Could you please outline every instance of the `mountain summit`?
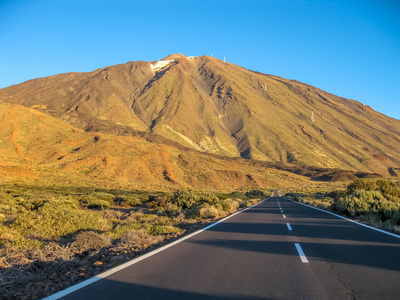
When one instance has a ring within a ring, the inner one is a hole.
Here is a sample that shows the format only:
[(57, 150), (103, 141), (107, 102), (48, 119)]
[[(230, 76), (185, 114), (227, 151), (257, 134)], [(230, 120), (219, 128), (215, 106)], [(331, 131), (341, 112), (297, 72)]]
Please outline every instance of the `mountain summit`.
[(85, 130), (122, 134), (144, 134), (162, 138), (196, 150), (225, 156), (249, 158), (264, 161), (272, 161), (360, 171), (372, 171), (389, 176), (389, 171), (400, 166), (400, 121), (386, 116), (358, 102), (333, 95), (317, 88), (297, 81), (252, 71), (210, 56), (187, 57), (181, 54), (172, 54), (159, 61), (147, 62), (139, 61), (107, 67), (86, 73), (69, 73), (32, 80), (0, 90), (0, 102), (18, 104), (39, 110)]

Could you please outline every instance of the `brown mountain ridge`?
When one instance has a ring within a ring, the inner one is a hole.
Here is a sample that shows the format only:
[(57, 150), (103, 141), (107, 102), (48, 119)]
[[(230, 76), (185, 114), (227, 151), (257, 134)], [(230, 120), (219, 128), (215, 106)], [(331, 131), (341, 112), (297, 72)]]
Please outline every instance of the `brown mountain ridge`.
[(16, 180), (34, 184), (59, 184), (99, 186), (114, 188), (149, 190), (171, 190), (185, 188), (219, 191), (245, 190), (257, 188), (265, 189), (298, 185), (311, 185), (309, 179), (320, 180), (354, 179), (358, 177), (369, 177), (375, 175), (366, 173), (358, 173), (329, 169), (310, 167), (300, 167), (278, 163), (271, 163), (241, 158), (230, 158), (202, 152), (180, 146), (176, 147), (164, 144), (163, 140), (159, 141), (138, 135), (134, 136), (129, 135), (123, 136), (97, 132), (86, 132), (36, 110), (13, 104), (0, 104), (0, 183), (12, 182)]
[(160, 61), (150, 62), (138, 61), (108, 67), (85, 73), (69, 73), (32, 80), (0, 90), (0, 103), (14, 103), (39, 110), (86, 131), (108, 134), (141, 136), (148, 142), (156, 141), (177, 149), (189, 148), (202, 152), (216, 154), (221, 156), (249, 158), (260, 161), (290, 163), (300, 165), (311, 165), (321, 168), (337, 168), (360, 172), (375, 172), (389, 176), (400, 164), (400, 121), (386, 116), (356, 101), (339, 97), (303, 83), (253, 71), (208, 56), (188, 57), (179, 54), (166, 57)]
[(283, 186), (291, 184), (307, 184), (307, 178), (284, 171), (280, 171), (263, 163), (255, 165), (253, 161), (240, 158), (225, 158), (196, 151), (175, 148), (156, 141), (150, 142), (140, 136), (120, 136), (104, 133), (83, 131), (36, 110), (13, 104), (0, 104), (0, 184), (22, 178), (30, 182), (43, 184), (61, 182), (65, 184), (83, 184), (117, 188), (127, 188), (149, 190), (159, 190), (183, 188), (192, 188), (229, 191), (240, 189), (265, 188)]

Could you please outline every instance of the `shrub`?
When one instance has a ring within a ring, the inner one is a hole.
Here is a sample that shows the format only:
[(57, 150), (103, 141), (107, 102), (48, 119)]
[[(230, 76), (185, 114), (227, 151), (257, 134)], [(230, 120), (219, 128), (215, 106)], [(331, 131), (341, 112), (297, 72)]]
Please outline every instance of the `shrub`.
[(130, 230), (125, 232), (121, 238), (120, 240), (120, 244), (130, 246), (137, 247), (145, 245), (149, 245), (160, 242), (163, 238), (160, 236), (156, 236), (148, 234), (146, 230), (141, 229), (139, 230)]
[(347, 192), (345, 190), (342, 190), (338, 191), (333, 191), (326, 194), (324, 195), (327, 197), (336, 199), (335, 198), (345, 197), (347, 194)]
[(234, 212), (239, 208), (239, 204), (238, 202), (231, 199), (227, 199), (222, 201), (221, 202), (222, 210), (229, 212)]
[(392, 216), (392, 220), (395, 225), (398, 225), (396, 224), (400, 225), (400, 211), (399, 209), (395, 211), (394, 211)]
[(391, 196), (400, 197), (400, 190), (397, 188), (395, 183), (389, 180), (379, 180), (375, 183), (378, 185), (379, 189), (383, 195), (387, 196)]
[(96, 199), (92, 199), (91, 201), (90, 199), (86, 205), (86, 207), (92, 209), (99, 208), (103, 207), (108, 208), (111, 206), (110, 203), (104, 200)]
[(121, 218), (124, 214), (123, 212), (116, 210), (112, 210), (108, 209), (103, 211), (103, 218), (107, 220), (114, 220), (112, 221), (120, 220)]
[(372, 191), (360, 190), (356, 190), (345, 197), (341, 197), (333, 202), (332, 207), (336, 211), (355, 217), (363, 215), (370, 215), (379, 216), (379, 220), (385, 221), (392, 218), (395, 214), (395, 211), (399, 209), (400, 204), (386, 199), (379, 190)]
[(147, 206), (150, 208), (162, 208), (166, 205), (168, 200), (167, 197), (163, 196), (161, 197), (154, 197), (154, 200), (148, 203)]
[(176, 191), (173, 196), (171, 200), (171, 202), (175, 204), (184, 209), (190, 209), (194, 204), (199, 203), (215, 203), (219, 201), (219, 199), (215, 194), (207, 192), (200, 192), (192, 190), (184, 190), (182, 191)]
[(192, 191), (177, 191), (176, 193), (175, 191), (173, 198), (171, 199), (173, 203), (185, 209), (189, 209), (196, 203), (197, 199), (197, 195)]
[(400, 197), (400, 190), (399, 190), (394, 182), (389, 180), (378, 180), (362, 179), (358, 179), (350, 184), (348, 187), (348, 191), (351, 193), (357, 190), (374, 191), (380, 191), (383, 196), (389, 196)]
[[(80, 199), (81, 204), (85, 207), (92, 208), (105, 207), (109, 207), (114, 204), (113, 197), (111, 200), (111, 197), (106, 195), (112, 195), (110, 194), (99, 192), (95, 193), (94, 193), (82, 196)], [(101, 197), (96, 197), (96, 195), (100, 196)]]
[(20, 214), (11, 226), (11, 227), (25, 234), (40, 234), (49, 237), (58, 237), (73, 233), (82, 230), (95, 230), (104, 231), (110, 229), (110, 223), (102, 217), (102, 213), (88, 210), (77, 209), (67, 206), (59, 205), (56, 203), (47, 203), (36, 212), (34, 211), (28, 211)]
[(155, 225), (173, 225), (173, 223), (172, 219), (166, 216), (160, 216), (156, 218), (151, 222), (151, 223)]
[(76, 249), (81, 252), (91, 250), (97, 250), (111, 246), (111, 240), (110, 238), (97, 233), (92, 231), (85, 231), (87, 232), (82, 232), (77, 235), (75, 240), (72, 245)]
[(95, 192), (90, 194), (92, 195), (92, 196), (98, 199), (109, 202), (111, 206), (112, 205), (114, 204), (114, 200), (116, 197), (112, 194), (104, 192)]
[(121, 206), (137, 206), (142, 204), (142, 201), (135, 196), (137, 195), (130, 194), (128, 195), (123, 195), (118, 197), (118, 199), (120, 203)]
[(244, 200), (239, 202), (239, 207), (242, 208), (246, 208), (248, 206), (248, 202)]
[(245, 194), (248, 198), (253, 199), (262, 199), (266, 197), (266, 196), (263, 191), (257, 190), (254, 190), (250, 191), (245, 193)]
[(140, 211), (136, 211), (130, 212), (126, 219), (126, 222), (134, 223), (139, 221), (138, 220), (142, 218), (144, 215), (143, 211), (139, 210)]
[(349, 184), (347, 188), (350, 193), (356, 191), (356, 190), (360, 190), (373, 191), (377, 189), (377, 186), (376, 181), (371, 180), (367, 179), (358, 179)]
[(176, 204), (168, 203), (167, 203), (164, 208), (164, 210), (166, 213), (174, 215), (174, 214), (179, 213), (180, 213), (180, 209)]
[(105, 234), (115, 240), (122, 238), (126, 232), (134, 230), (143, 229), (141, 225), (139, 223), (135, 222), (133, 223), (125, 220), (125, 222), (117, 223), (112, 230)]
[(190, 209), (184, 210), (184, 215), (185, 213), (186, 218), (196, 218), (200, 216), (200, 207), (197, 205), (192, 205)]
[(219, 212), (217, 208), (215, 206), (205, 205), (205, 206), (199, 209), (199, 215), (200, 217), (205, 219), (212, 218), (216, 218), (219, 216)]

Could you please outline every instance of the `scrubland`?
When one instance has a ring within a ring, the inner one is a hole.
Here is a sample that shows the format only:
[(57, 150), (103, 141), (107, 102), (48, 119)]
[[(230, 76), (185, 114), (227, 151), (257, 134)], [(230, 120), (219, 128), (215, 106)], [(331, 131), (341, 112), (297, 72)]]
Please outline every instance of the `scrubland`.
[[(205, 226), (211, 222), (254, 204), (271, 195), (271, 190), (238, 191), (230, 193), (221, 193), (190, 189), (162, 192), (98, 188), (90, 186), (61, 186), (56, 183), (39, 186), (20, 182), (0, 185), (0, 286), (1, 294), (4, 299), (35, 299), (43, 297), (70, 286), (135, 257)], [(400, 232), (400, 182), (386, 179), (359, 179), (352, 182), (312, 182), (308, 185), (289, 189), (281, 189), (280, 194), (294, 200), (327, 210), (391, 231)]]
[(327, 187), (319, 191), (305, 188), (299, 189), (287, 190), (285, 197), (323, 209), (337, 213), (351, 218), (383, 229), (400, 233), (400, 182), (387, 179), (371, 180), (373, 179), (358, 179), (343, 187), (333, 190)]
[(69, 286), (116, 265), (176, 238), (187, 232), (191, 232), (217, 219), (258, 202), (265, 197), (264, 192), (258, 190), (228, 194), (205, 192), (197, 190), (178, 190), (174, 192), (153, 192), (101, 189), (89, 187), (51, 185), (47, 186), (33, 186), (18, 184), (0, 185), (0, 290), (6, 299), (17, 299), (38, 298)]

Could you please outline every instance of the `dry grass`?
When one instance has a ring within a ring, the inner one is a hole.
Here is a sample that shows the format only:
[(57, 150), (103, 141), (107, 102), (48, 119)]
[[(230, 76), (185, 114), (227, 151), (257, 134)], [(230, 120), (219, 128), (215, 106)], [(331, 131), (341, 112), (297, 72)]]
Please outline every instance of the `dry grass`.
[[(0, 207), (4, 215), (3, 220), (0, 224), (0, 248), (2, 252), (1, 267), (6, 268), (16, 265), (26, 265), (38, 259), (43, 261), (69, 260), (77, 255), (84, 252), (98, 251), (103, 248), (117, 247), (123, 245), (133, 247), (157, 243), (167, 237), (183, 233), (186, 227), (193, 223), (204, 219), (217, 218), (228, 214), (257, 200), (250, 200), (242, 193), (236, 192), (237, 199), (232, 199), (226, 194), (214, 194), (209, 192), (191, 191), (181, 191), (174, 194), (164, 193), (137, 192), (118, 190), (99, 190), (85, 187), (31, 186), (14, 184), (0, 187)], [(112, 208), (90, 209), (87, 203), (92, 198), (114, 204)], [(134, 199), (132, 203), (137, 205), (119, 207), (121, 200)], [(192, 202), (193, 210), (186, 205)]]
[(76, 237), (75, 241), (72, 243), (72, 247), (76, 249), (77, 251), (81, 252), (91, 250), (99, 250), (102, 248), (110, 247), (112, 245), (111, 240), (110, 238), (92, 231), (84, 231), (86, 232), (79, 233)]
[(199, 214), (200, 218), (208, 219), (211, 218), (217, 218), (220, 216), (220, 212), (215, 206), (205, 205), (206, 206), (199, 209)]
[(136, 247), (141, 247), (139, 246), (145, 247), (149, 245), (155, 244), (165, 239), (161, 236), (157, 236), (151, 235), (145, 230), (141, 229), (136, 231), (130, 230), (125, 232), (122, 236), (120, 240), (120, 244), (123, 246)]
[[(189, 209), (174, 204), (174, 196), (170, 193), (154, 193), (117, 190), (100, 190), (84, 187), (48, 187), (16, 185), (0, 186), (0, 193), (7, 209), (3, 209), (6, 220), (0, 223), (0, 288), (7, 299), (37, 299), (81, 281), (117, 264), (124, 262), (126, 257), (132, 258), (142, 251), (158, 245), (164, 241), (194, 230), (201, 224), (235, 211), (241, 206), (256, 203), (260, 199), (248, 199), (242, 192), (233, 193), (238, 199), (231, 199), (229, 194), (217, 194), (196, 192), (195, 204)], [(83, 195), (88, 195), (114, 203), (113, 207), (91, 210), (85, 204)], [(140, 199), (138, 206), (118, 206), (123, 195), (128, 195), (132, 199)], [(180, 193), (189, 197), (192, 191)]]

